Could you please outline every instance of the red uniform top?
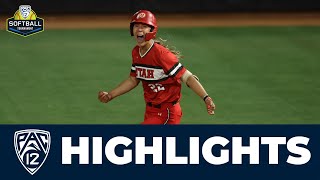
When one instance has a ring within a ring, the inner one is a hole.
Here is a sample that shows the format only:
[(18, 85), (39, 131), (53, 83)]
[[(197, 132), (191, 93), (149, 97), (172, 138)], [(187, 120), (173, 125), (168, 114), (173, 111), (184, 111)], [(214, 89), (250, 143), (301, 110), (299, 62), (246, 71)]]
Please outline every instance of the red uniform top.
[(131, 71), (130, 75), (142, 81), (144, 91), (144, 95), (145, 101), (153, 104), (157, 104), (173, 102), (179, 101), (181, 97), (181, 82), (180, 78), (186, 70), (179, 61), (177, 57), (171, 52), (167, 49), (161, 45), (154, 43), (150, 48), (144, 55), (140, 55), (139, 46), (135, 46), (132, 51), (132, 64)]

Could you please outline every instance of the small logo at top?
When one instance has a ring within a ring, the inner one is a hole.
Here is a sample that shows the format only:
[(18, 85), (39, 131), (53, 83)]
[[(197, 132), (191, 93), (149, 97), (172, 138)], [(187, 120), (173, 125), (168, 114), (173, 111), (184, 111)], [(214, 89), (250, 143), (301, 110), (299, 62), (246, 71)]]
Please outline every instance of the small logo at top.
[(32, 175), (36, 173), (38, 171), (45, 161), (48, 155), (50, 148), (51, 141), (50, 132), (42, 130), (34, 129), (28, 129), (24, 130), (16, 131), (14, 135), (14, 143), (16, 154), (23, 167)]
[(137, 15), (137, 19), (143, 18), (147, 15), (144, 13), (140, 13)]
[(41, 32), (44, 30), (44, 20), (41, 18), (37, 17), (36, 13), (33, 11), (30, 5), (20, 5), (18, 10), (15, 13), (13, 17), (7, 19), (6, 28), (7, 26), (7, 31), (16, 34), (26, 37), (36, 33)]

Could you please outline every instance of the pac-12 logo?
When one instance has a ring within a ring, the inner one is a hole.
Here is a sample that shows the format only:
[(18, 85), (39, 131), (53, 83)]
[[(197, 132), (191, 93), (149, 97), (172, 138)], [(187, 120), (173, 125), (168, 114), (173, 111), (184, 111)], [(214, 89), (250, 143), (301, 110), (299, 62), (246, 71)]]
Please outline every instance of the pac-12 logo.
[(48, 155), (50, 148), (51, 139), (50, 132), (42, 130), (34, 129), (28, 129), (24, 130), (16, 131), (14, 135), (14, 144), (16, 153), (19, 160), (25, 169), (32, 175), (36, 173), (38, 171), (45, 161)]
[(44, 20), (41, 18), (37, 17), (36, 13), (32, 10), (30, 5), (20, 5), (18, 10), (15, 12), (14, 16), (8, 19), (6, 25), (8, 33), (9, 32), (24, 36), (25, 37), (36, 33), (41, 32), (44, 30)]

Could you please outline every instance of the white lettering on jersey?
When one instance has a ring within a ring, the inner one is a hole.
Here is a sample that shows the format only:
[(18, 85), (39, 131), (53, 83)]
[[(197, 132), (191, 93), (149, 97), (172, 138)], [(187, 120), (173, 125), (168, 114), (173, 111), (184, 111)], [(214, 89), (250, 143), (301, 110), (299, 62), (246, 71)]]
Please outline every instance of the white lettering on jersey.
[(165, 90), (165, 86), (164, 88), (162, 84), (157, 84), (159, 83), (155, 84), (148, 84), (148, 85), (153, 91), (154, 92), (164, 91)]
[(163, 69), (152, 68), (139, 66), (135, 66), (136, 76), (137, 78), (145, 80), (160, 80), (168, 77), (169, 76), (165, 74)]

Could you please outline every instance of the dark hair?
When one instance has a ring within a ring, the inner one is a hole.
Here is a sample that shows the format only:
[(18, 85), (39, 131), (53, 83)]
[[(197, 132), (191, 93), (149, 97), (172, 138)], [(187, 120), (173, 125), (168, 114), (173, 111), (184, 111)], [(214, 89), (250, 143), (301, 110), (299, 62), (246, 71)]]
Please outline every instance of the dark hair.
[(179, 50), (177, 50), (175, 46), (169, 46), (166, 42), (168, 41), (165, 39), (163, 39), (159, 37), (159, 38), (154, 39), (155, 43), (162, 45), (164, 47), (174, 54), (179, 60), (183, 58), (183, 56)]

